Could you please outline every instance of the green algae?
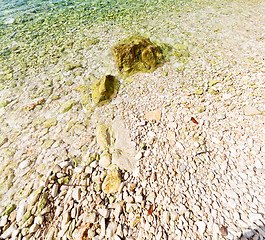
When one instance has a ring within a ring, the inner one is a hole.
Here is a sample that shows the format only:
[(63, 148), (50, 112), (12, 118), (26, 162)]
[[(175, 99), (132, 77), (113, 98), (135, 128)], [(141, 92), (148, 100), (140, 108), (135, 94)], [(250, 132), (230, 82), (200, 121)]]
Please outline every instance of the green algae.
[(92, 97), (95, 104), (95, 105), (99, 106), (107, 103), (116, 95), (119, 87), (119, 82), (114, 76), (110, 75), (106, 75), (104, 76), (91, 85), (92, 93)]
[(0, 102), (0, 108), (3, 107), (7, 106), (9, 103), (9, 101), (8, 100), (4, 100)]
[(42, 145), (43, 150), (44, 149), (48, 149), (54, 144), (55, 140), (52, 139), (48, 139), (44, 141)]
[(209, 88), (208, 91), (210, 94), (215, 95), (219, 93), (215, 90), (211, 88)]
[(12, 203), (13, 204), (8, 205), (3, 213), (3, 215), (9, 215), (12, 211), (16, 209), (16, 204)]
[(46, 192), (44, 192), (39, 201), (38, 207), (37, 214), (41, 212), (41, 209), (42, 211), (48, 202), (48, 193)]
[(1, 135), (0, 138), (0, 147), (8, 141), (8, 140), (7, 136), (5, 136)]
[(162, 51), (160, 47), (154, 44), (147, 38), (142, 37), (137, 35), (127, 38), (122, 40), (117, 44), (112, 47), (111, 50), (114, 56), (117, 65), (120, 72), (125, 75), (131, 75), (138, 72), (150, 72), (154, 71), (163, 60), (163, 56)]
[(62, 185), (65, 184), (67, 184), (70, 180), (69, 176), (68, 176), (58, 179), (58, 183)]
[(57, 120), (56, 118), (50, 118), (46, 120), (43, 124), (45, 128), (49, 128), (53, 126), (56, 126), (58, 121)]
[(67, 112), (68, 111), (75, 105), (76, 105), (76, 101), (72, 100), (68, 100), (68, 101), (64, 103), (61, 107), (60, 112), (63, 113)]

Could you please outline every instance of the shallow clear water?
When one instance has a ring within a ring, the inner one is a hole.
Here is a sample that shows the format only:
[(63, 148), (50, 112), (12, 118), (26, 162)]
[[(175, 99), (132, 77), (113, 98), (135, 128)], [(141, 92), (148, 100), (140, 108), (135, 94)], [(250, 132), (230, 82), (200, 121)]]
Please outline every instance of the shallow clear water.
[[(164, 30), (164, 36), (170, 36), (169, 31), (179, 24), (175, 22), (170, 22), (171, 16), (175, 15), (182, 12), (183, 8), (189, 8), (196, 5), (193, 1), (172, 1), (150, 0), (144, 1), (134, 0), (102, 1), (104, 0), (83, 1), (79, 0), (73, 1), (39, 1), (33, 0), (21, 1), (0, 1), (0, 86), (0, 90), (4, 88), (14, 80), (23, 79), (28, 73), (28, 67), (41, 67), (42, 69), (50, 67), (59, 61), (66, 55), (64, 50), (72, 48), (73, 52), (77, 50), (83, 49), (89, 45), (93, 39), (112, 39), (119, 34), (123, 34), (131, 35), (136, 33), (140, 33), (149, 36), (160, 36), (158, 30)], [(75, 50), (71, 47), (76, 44)], [(197, 6), (203, 6), (200, 2)], [(83, 43), (88, 40), (90, 43)], [(106, 45), (99, 47), (104, 48)]]

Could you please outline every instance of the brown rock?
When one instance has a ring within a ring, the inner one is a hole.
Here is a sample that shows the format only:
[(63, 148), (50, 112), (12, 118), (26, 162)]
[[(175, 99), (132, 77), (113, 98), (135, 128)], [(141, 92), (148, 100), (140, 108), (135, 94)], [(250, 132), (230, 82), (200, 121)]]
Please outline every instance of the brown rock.
[(228, 231), (226, 227), (225, 226), (221, 226), (223, 227), (220, 227), (220, 231), (223, 236), (227, 236), (228, 235)]
[(87, 232), (88, 234), (88, 231), (91, 227), (91, 223), (88, 223), (80, 227), (74, 232), (73, 236), (73, 240), (88, 240), (92, 239), (88, 236)]

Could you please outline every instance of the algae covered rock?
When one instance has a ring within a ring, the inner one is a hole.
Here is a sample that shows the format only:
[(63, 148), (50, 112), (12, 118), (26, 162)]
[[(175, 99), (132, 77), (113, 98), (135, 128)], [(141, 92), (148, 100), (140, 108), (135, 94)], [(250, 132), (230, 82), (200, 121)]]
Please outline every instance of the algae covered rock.
[(102, 185), (102, 189), (106, 194), (110, 194), (115, 193), (117, 192), (120, 186), (121, 182), (121, 177), (120, 173), (114, 165), (113, 167), (109, 169)]
[(91, 85), (92, 91), (92, 96), (93, 100), (96, 105), (103, 105), (103, 104), (108, 102), (116, 95), (118, 90), (119, 84), (118, 80), (113, 76), (111, 75), (105, 75), (97, 81)]
[(154, 44), (147, 38), (142, 37), (138, 36), (132, 36), (121, 41), (116, 45), (114, 45), (111, 49), (119, 69), (122, 74), (129, 75), (133, 74), (137, 72), (150, 72), (155, 70), (155, 69), (163, 59), (162, 51), (160, 47)]

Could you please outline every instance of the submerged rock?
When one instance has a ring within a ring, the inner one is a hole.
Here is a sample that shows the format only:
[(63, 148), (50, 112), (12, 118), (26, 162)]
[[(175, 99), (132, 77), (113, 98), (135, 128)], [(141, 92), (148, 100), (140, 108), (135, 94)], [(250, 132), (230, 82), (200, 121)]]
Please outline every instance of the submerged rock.
[(113, 76), (111, 75), (105, 75), (97, 81), (91, 85), (92, 91), (92, 96), (93, 100), (96, 105), (102, 105), (109, 102), (117, 93), (119, 84), (118, 80)]
[(137, 72), (149, 72), (154, 71), (161, 62), (163, 60), (163, 56), (162, 51), (160, 47), (154, 44), (147, 38), (142, 37), (138, 36), (132, 36), (121, 41), (117, 44), (112, 47), (112, 52), (114, 56), (119, 69), (122, 74), (129, 75), (133, 74)]

